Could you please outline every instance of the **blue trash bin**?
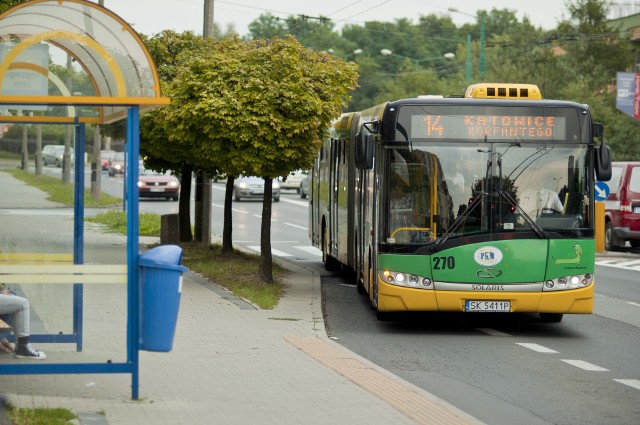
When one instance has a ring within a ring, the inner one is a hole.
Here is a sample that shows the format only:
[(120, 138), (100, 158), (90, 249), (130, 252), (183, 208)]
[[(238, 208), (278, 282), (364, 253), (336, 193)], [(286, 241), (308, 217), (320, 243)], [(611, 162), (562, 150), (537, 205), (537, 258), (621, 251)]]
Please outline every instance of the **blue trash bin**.
[(140, 349), (151, 351), (167, 352), (172, 349), (176, 326), (182, 286), (182, 273), (188, 269), (180, 265), (182, 253), (182, 249), (175, 245), (162, 245), (140, 255), (139, 258), (142, 308), (141, 327), (141, 340)]

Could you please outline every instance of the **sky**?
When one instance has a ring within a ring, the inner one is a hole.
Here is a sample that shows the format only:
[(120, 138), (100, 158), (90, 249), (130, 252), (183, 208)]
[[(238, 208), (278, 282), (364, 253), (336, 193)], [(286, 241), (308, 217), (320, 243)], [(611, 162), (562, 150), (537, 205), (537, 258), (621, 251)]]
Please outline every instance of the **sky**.
[[(399, 18), (408, 18), (417, 24), (419, 15), (450, 15), (457, 25), (475, 21), (474, 14), (479, 10), (503, 9), (516, 10), (516, 15), (520, 21), (526, 15), (537, 28), (552, 29), (564, 18), (568, 16), (565, 5), (566, 0), (456, 0), (317, 0), (214, 0), (214, 21), (224, 30), (228, 24), (233, 24), (236, 32), (242, 35), (248, 34), (248, 24), (264, 13), (270, 13), (274, 16), (284, 18), (290, 15), (323, 16), (333, 19), (338, 29), (345, 24), (357, 24), (362, 25), (367, 21), (392, 21)], [(137, 32), (149, 35), (156, 34), (166, 29), (170, 29), (180, 32), (189, 30), (202, 35), (204, 0), (104, 0), (104, 5), (131, 24)], [(463, 13), (448, 12), (448, 7), (454, 7)]]

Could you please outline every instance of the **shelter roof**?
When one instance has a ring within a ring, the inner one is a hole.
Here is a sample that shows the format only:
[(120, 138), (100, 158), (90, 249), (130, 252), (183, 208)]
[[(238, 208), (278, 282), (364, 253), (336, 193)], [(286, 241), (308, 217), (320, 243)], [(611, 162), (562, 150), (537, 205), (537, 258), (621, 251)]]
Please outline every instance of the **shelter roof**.
[(141, 38), (130, 25), (117, 15), (96, 3), (83, 0), (31, 0), (15, 7), (0, 15), (0, 122), (71, 122), (77, 118), (80, 122), (109, 123), (125, 118), (127, 106), (139, 105), (141, 111), (169, 103), (169, 99), (161, 97), (159, 80), (153, 61)]

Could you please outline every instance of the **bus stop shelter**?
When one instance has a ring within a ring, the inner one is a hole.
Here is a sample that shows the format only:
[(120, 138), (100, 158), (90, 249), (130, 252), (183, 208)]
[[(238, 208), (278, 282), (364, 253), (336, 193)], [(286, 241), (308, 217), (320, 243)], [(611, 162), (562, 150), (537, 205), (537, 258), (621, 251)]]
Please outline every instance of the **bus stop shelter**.
[[(115, 285), (126, 286), (126, 310), (126, 353), (121, 361), (88, 361), (0, 362), (0, 374), (36, 374), (119, 373), (132, 374), (132, 398), (138, 399), (138, 353), (140, 349), (139, 217), (137, 181), (139, 162), (139, 116), (143, 111), (170, 103), (168, 99), (162, 97), (157, 73), (150, 55), (140, 37), (126, 21), (107, 9), (89, 1), (77, 0), (32, 0), (15, 7), (0, 15), (0, 122), (12, 124), (55, 124), (73, 126), (75, 132), (74, 199), (72, 230), (69, 234), (69, 243), (59, 244), (60, 234), (49, 247), (48, 241), (13, 242), (0, 245), (0, 281), (38, 290), (30, 290), (35, 299), (42, 292), (44, 299), (52, 299), (66, 290), (70, 295), (69, 331), (32, 333), (32, 342), (74, 345), (77, 354), (83, 351), (83, 297), (86, 286)], [(86, 264), (85, 259), (85, 223), (84, 190), (85, 124), (101, 125), (112, 123), (126, 119), (126, 149), (129, 167), (123, 184), (128, 195), (126, 264)], [(64, 77), (64, 66), (55, 64), (60, 56), (78, 70)], [(82, 91), (78, 90), (67, 83), (74, 77), (82, 76)], [(69, 246), (71, 252), (60, 252), (59, 246)], [(64, 308), (68, 304), (58, 303), (57, 309)]]

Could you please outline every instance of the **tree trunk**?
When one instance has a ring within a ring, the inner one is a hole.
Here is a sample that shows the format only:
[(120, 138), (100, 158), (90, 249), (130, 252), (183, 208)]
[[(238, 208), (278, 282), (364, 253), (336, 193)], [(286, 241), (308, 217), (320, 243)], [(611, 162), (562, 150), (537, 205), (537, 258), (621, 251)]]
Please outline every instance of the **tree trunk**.
[(261, 231), (261, 260), (259, 270), (259, 276), (264, 283), (273, 284), (272, 261), (272, 256), (270, 240), (272, 199), (272, 179), (265, 177), (263, 206), (262, 210)]
[(222, 254), (229, 254), (233, 252), (232, 237), (232, 209), (233, 193), (234, 177), (230, 175), (227, 176), (224, 206), (223, 231), (223, 235)]
[(179, 238), (181, 242), (189, 242), (193, 241), (193, 236), (191, 231), (190, 216), (190, 200), (192, 176), (192, 168), (187, 165), (183, 165), (181, 172), (181, 186), (179, 204)]

